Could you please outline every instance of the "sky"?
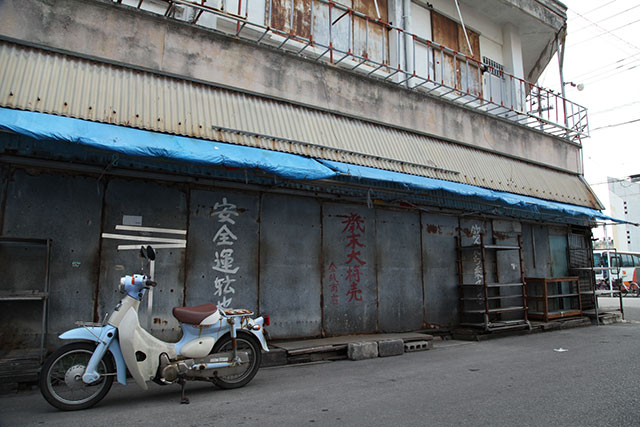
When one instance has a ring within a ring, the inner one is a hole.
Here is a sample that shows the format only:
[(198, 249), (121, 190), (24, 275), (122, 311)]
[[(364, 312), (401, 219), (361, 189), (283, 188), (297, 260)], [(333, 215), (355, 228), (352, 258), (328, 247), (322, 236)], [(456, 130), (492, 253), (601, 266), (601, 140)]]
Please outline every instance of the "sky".
[[(568, 18), (564, 65), (564, 81), (585, 85), (582, 91), (570, 84), (565, 84), (566, 98), (588, 108), (590, 138), (583, 139), (584, 175), (601, 201), (607, 208), (604, 212), (610, 214), (607, 182), (607, 177), (622, 179), (635, 174), (640, 174), (640, 0), (561, 0), (568, 8), (567, 14)], [(539, 80), (541, 86), (560, 92), (559, 68), (557, 55), (549, 64)]]

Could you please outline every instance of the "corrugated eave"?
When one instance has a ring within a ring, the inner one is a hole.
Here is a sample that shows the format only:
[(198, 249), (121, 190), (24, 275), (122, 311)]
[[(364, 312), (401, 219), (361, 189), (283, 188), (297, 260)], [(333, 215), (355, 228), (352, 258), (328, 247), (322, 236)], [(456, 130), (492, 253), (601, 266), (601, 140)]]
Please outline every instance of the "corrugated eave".
[(486, 188), (595, 208), (602, 207), (587, 185), (575, 174), (544, 167), (464, 145), (298, 106), (196, 83), (17, 45), (0, 41), (0, 106), (60, 115), (160, 132), (243, 145), (366, 166), (474, 185)]

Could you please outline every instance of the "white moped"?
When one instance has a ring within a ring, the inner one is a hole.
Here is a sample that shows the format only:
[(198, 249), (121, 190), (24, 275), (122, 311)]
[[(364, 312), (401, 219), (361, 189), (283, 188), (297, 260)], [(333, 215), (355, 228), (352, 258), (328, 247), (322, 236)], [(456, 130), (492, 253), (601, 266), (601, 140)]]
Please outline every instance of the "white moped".
[[(109, 391), (115, 378), (119, 383), (127, 385), (127, 371), (142, 389), (147, 390), (149, 380), (162, 384), (180, 384), (182, 392), (181, 403), (189, 403), (184, 394), (185, 380), (209, 381), (222, 388), (235, 388), (245, 386), (256, 374), (261, 364), (261, 350), (268, 351), (264, 335), (264, 327), (269, 325), (269, 316), (252, 318), (253, 312), (243, 309), (223, 309), (209, 303), (193, 307), (175, 307), (172, 312), (180, 323), (183, 334), (178, 343), (168, 343), (157, 339), (139, 325), (138, 308), (147, 290), (157, 284), (144, 274), (133, 274), (121, 278), (120, 291), (125, 295), (103, 325), (80, 323), (81, 327), (69, 330), (60, 335), (61, 339), (77, 341), (61, 347), (52, 353), (45, 362), (40, 373), (39, 384), (44, 398), (54, 407), (64, 410), (76, 410), (89, 408), (99, 402)], [(155, 253), (151, 246), (141, 248), (140, 255), (147, 261), (155, 260)]]

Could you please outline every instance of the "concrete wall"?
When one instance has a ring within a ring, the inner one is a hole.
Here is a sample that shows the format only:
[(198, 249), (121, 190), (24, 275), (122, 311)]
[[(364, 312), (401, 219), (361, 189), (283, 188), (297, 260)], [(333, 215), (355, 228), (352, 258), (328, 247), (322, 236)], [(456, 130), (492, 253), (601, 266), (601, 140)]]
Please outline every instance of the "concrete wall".
[(258, 47), (218, 35), (208, 30), (143, 12), (133, 10), (108, 2), (90, 2), (75, 0), (46, 1), (42, 0), (0, 1), (0, 36), (72, 52), (87, 56), (246, 91), (420, 132), (493, 150), (572, 171), (579, 171), (579, 148), (554, 137), (436, 99), (349, 73), (328, 65), (323, 65), (262, 47)]

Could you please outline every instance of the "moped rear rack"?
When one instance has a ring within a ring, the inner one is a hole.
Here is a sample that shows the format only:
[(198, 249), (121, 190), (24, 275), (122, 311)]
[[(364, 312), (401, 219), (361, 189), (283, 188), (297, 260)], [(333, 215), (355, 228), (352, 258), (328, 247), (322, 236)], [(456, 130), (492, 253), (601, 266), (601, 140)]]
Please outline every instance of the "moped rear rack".
[(253, 316), (255, 313), (250, 310), (246, 309), (220, 309), (221, 313), (224, 317), (236, 317)]

